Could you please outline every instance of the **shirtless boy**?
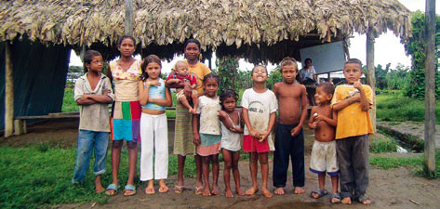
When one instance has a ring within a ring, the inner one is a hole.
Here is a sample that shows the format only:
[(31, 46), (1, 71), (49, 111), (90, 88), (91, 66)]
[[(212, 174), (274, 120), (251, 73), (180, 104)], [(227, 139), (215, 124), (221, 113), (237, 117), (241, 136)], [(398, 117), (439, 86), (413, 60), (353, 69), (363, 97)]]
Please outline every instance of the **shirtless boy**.
[(341, 197), (338, 191), (338, 177), (339, 169), (337, 164), (335, 130), (337, 123), (337, 114), (330, 106), (330, 102), (333, 96), (335, 87), (330, 83), (326, 82), (320, 84), (316, 89), (315, 100), (318, 105), (312, 108), (309, 123), (309, 128), (315, 129), (315, 141), (313, 145), (310, 166), (310, 171), (314, 173), (318, 174), (319, 189), (311, 192), (310, 196), (315, 199), (317, 199), (329, 193), (325, 188), (325, 181), (326, 173), (330, 176), (332, 184), (332, 193), (330, 197), (330, 203), (337, 203), (341, 202)]
[(275, 84), (273, 90), (278, 100), (279, 112), (279, 119), (276, 133), (274, 159), (273, 178), (273, 184), (275, 188), (274, 194), (282, 195), (285, 193), (284, 188), (286, 185), (288, 165), (290, 156), (292, 163), (292, 169), (294, 192), (296, 194), (304, 193), (305, 172), (304, 169), (304, 136), (302, 127), (306, 118), (307, 110), (306, 87), (295, 82), (295, 79), (298, 74), (298, 67), (295, 59), (286, 56), (281, 63), (281, 73), (283, 78), (283, 82)]
[[(193, 75), (188, 73), (189, 70), (188, 65), (185, 61), (177, 61), (174, 67), (175, 72), (170, 74), (167, 79), (166, 82), (167, 85), (179, 84), (180, 83), (189, 82), (192, 90), (192, 92), (190, 96), (186, 97), (184, 93), (183, 88), (176, 88), (177, 93), (176, 95), (176, 99), (181, 102), (182, 105), (186, 107), (189, 111), (191, 113), (195, 114), (198, 104), (198, 94), (196, 90), (195, 90), (197, 83), (196, 77)], [(192, 102), (194, 106), (193, 108), (190, 103), (192, 100)]]

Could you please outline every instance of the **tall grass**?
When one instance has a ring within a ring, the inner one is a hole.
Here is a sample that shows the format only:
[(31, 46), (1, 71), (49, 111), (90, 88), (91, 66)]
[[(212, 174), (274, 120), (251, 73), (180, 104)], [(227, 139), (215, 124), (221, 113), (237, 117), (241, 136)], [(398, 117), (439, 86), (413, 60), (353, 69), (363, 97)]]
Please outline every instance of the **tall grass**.
[[(88, 202), (96, 202), (102, 204), (107, 202), (108, 198), (105, 194), (96, 194), (94, 191), (92, 162), (87, 174), (85, 182), (81, 185), (72, 185), (71, 180), (73, 173), (76, 157), (76, 149), (72, 148), (66, 149), (54, 148), (44, 144), (27, 147), (14, 148), (8, 147), (0, 147), (0, 192), (0, 208), (37, 208), (53, 206), (58, 204)], [(124, 148), (121, 155), (121, 162), (119, 174), (120, 183), (122, 188), (125, 184), (128, 177), (128, 151)], [(185, 168), (185, 175), (188, 177), (195, 177), (195, 167), (194, 158), (188, 157)], [(111, 181), (111, 172), (110, 151), (109, 151), (106, 165), (107, 171), (103, 176), (102, 182), (105, 188)], [(177, 156), (170, 156), (169, 161), (169, 174), (177, 174)], [(137, 181), (135, 186), (142, 187), (141, 182)]]

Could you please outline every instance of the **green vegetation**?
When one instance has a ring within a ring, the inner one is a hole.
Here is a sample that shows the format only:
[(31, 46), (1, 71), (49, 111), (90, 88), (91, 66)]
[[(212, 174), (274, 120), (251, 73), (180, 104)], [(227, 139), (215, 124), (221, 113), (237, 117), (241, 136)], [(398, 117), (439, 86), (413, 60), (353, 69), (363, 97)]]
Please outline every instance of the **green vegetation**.
[[(38, 208), (67, 203), (92, 202), (103, 204), (107, 202), (108, 198), (105, 194), (95, 194), (93, 180), (94, 180), (92, 162), (87, 174), (86, 181), (81, 185), (72, 185), (70, 180), (72, 179), (76, 156), (76, 148), (63, 149), (50, 147), (48, 144), (40, 144), (27, 147), (14, 148), (10, 147), (0, 147), (0, 180), (0, 191), (0, 208)], [(128, 174), (128, 152), (124, 147), (121, 157), (121, 163), (119, 175), (121, 186), (125, 185)], [(186, 177), (195, 177), (195, 167), (194, 158), (187, 157), (185, 172)], [(102, 183), (106, 187), (111, 181), (110, 170), (111, 172), (110, 150), (107, 157), (107, 172), (103, 177)], [(177, 174), (177, 157), (170, 154), (169, 161), (169, 174)], [(136, 182), (137, 188), (142, 187), (141, 182)]]
[(398, 151), (397, 150), (397, 143), (395, 140), (388, 137), (385, 137), (388, 139), (383, 139), (371, 140), (370, 147), (370, 152), (375, 153), (394, 152)]
[(75, 100), (74, 99), (74, 89), (70, 88), (65, 88), (64, 93), (62, 108), (62, 112), (70, 112), (79, 111), (79, 108)]
[(421, 156), (417, 158), (397, 158), (375, 157), (371, 157), (370, 160), (370, 165), (374, 167), (384, 169), (388, 169), (406, 166), (410, 166), (415, 168), (415, 174), (425, 177), (430, 178), (436, 178), (440, 177), (440, 152), (436, 152), (436, 169), (435, 173), (428, 173), (424, 168), (424, 156)]
[[(407, 41), (403, 40), (402, 41), (404, 45), (406, 53), (412, 57), (412, 71), (410, 72), (408, 88), (405, 88), (404, 95), (414, 98), (424, 98), (425, 88), (425, 68), (424, 66), (426, 58), (425, 47), (426, 43), (425, 20), (425, 15), (422, 11), (417, 11), (412, 14), (411, 22), (411, 26), (412, 36)], [(436, 20), (436, 26), (435, 37), (436, 47), (440, 42), (440, 16), (436, 15), (435, 22)], [(440, 82), (440, 76), (436, 69), (436, 97), (440, 97), (440, 85), (438, 85)]]
[[(423, 122), (425, 117), (424, 112), (425, 108), (424, 105), (424, 101), (419, 99), (411, 98), (404, 96), (398, 91), (393, 92), (381, 94), (377, 95), (376, 99), (377, 107), (377, 119), (385, 121), (394, 121), (398, 122), (409, 121), (414, 121)], [(440, 125), (440, 106), (436, 106), (436, 123)], [(440, 100), (437, 100), (437, 103), (440, 103)]]

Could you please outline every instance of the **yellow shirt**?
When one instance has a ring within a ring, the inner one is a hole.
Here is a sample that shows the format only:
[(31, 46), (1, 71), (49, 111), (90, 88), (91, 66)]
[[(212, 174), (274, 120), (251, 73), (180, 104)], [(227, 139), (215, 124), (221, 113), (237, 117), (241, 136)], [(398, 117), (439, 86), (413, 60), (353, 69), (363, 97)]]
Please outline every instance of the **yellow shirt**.
[[(337, 126), (336, 131), (336, 139), (341, 139), (349, 137), (365, 135), (366, 134), (372, 134), (374, 133), (369, 113), (368, 111), (362, 111), (359, 102), (351, 104), (338, 112)], [(352, 97), (358, 90), (351, 85), (346, 84), (337, 86), (332, 100), (332, 106), (337, 103), (344, 100), (349, 97)], [(371, 109), (371, 105), (373, 104), (374, 93), (369, 85), (362, 85), (363, 88)]]
[(191, 65), (187, 62), (189, 68), (189, 72), (194, 74), (196, 76), (197, 80), (196, 90), (197, 90), (199, 96), (203, 95), (203, 82), (204, 76), (211, 73), (211, 70), (204, 64), (200, 62), (196, 62), (198, 63), (194, 65)]

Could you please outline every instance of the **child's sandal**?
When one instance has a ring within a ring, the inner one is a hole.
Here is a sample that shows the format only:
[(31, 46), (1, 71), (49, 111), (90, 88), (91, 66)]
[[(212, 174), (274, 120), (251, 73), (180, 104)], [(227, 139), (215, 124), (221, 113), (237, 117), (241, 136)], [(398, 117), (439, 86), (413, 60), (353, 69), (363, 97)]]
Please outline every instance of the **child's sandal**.
[(136, 194), (136, 187), (133, 185), (127, 184), (124, 189), (124, 196), (131, 196)]
[[(116, 195), (118, 191), (119, 187), (119, 185), (114, 184), (110, 184), (106, 189), (105, 194), (111, 196)], [(114, 193), (110, 192), (110, 191), (114, 190)]]
[[(316, 199), (318, 199), (328, 194), (327, 190), (323, 189), (325, 190), (318, 189), (316, 190), (315, 190), (310, 193), (310, 197)], [(317, 195), (316, 197), (313, 195)]]

